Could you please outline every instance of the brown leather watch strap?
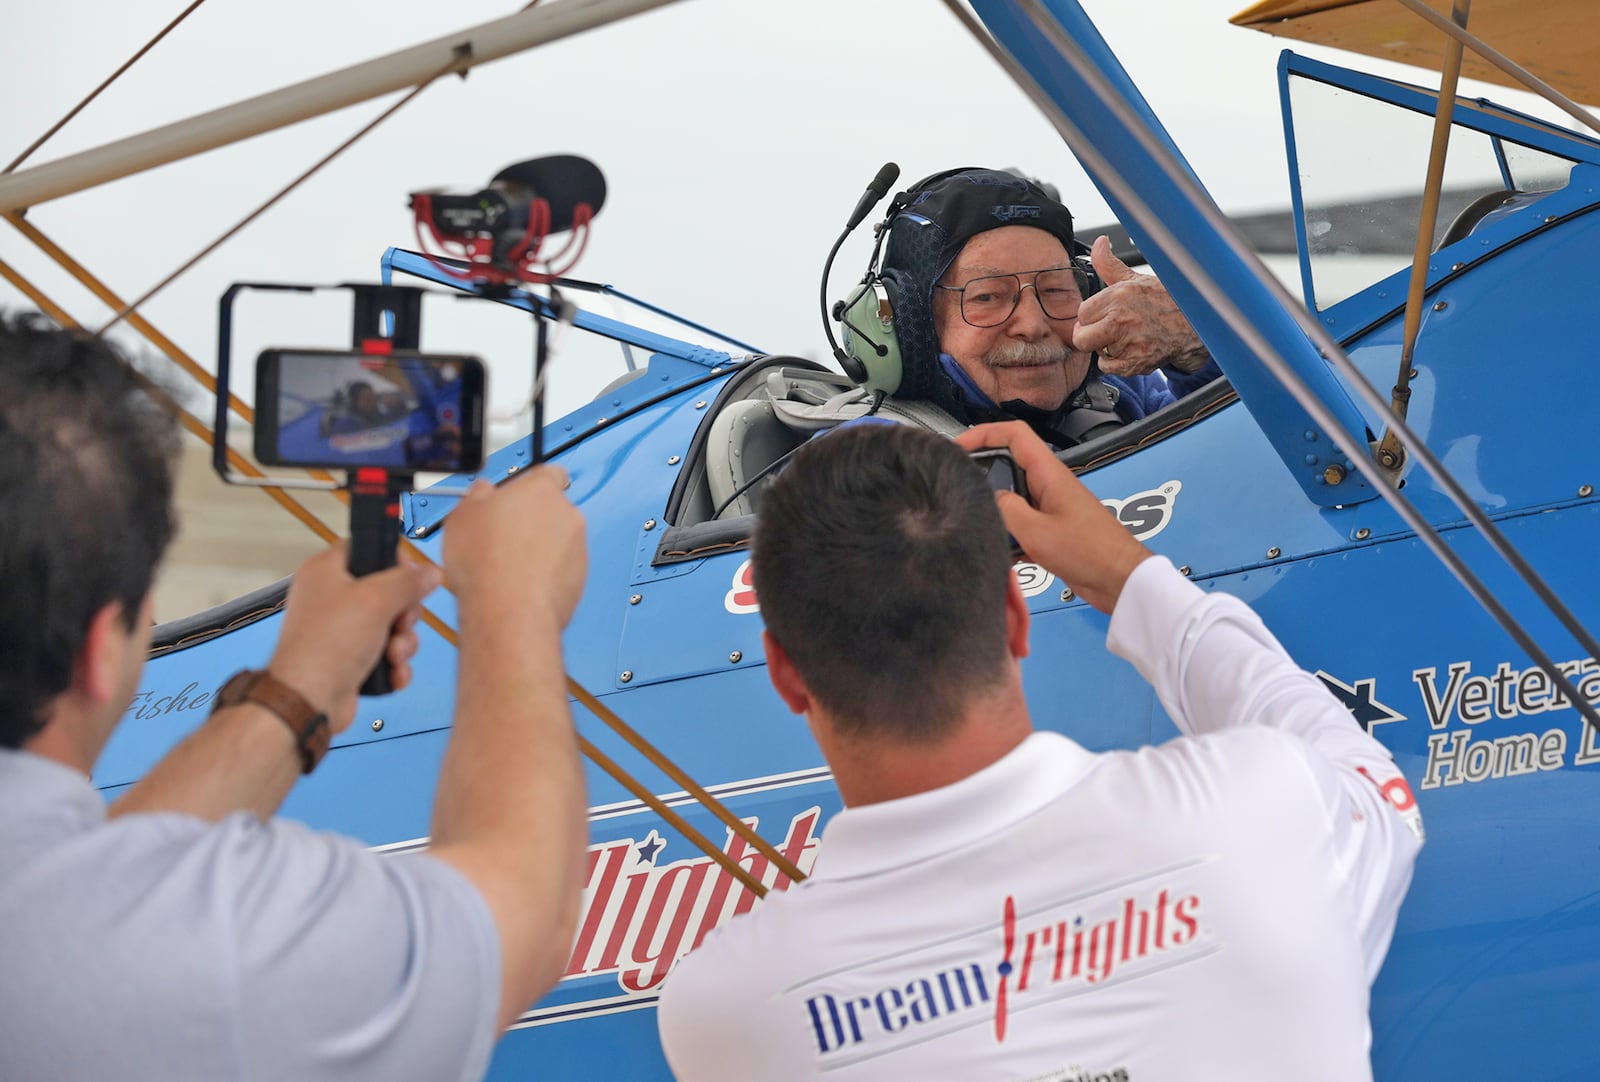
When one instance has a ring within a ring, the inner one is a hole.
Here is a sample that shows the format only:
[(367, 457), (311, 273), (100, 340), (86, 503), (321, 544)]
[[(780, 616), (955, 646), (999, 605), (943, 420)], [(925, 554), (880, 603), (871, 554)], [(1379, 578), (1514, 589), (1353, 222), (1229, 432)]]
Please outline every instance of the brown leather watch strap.
[(329, 749), (332, 735), (326, 714), (315, 709), (303, 696), (265, 670), (241, 670), (224, 684), (213, 701), (213, 714), (219, 709), (247, 702), (256, 703), (278, 716), (294, 734), (302, 765), (302, 774), (310, 774)]

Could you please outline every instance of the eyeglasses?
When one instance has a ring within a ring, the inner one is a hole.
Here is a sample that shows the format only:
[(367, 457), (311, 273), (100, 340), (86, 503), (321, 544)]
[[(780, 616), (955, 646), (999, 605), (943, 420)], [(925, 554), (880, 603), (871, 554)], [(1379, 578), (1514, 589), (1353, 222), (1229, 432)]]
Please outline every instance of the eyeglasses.
[(999, 326), (1007, 321), (1015, 311), (1023, 289), (1032, 287), (1046, 316), (1059, 321), (1075, 319), (1083, 298), (1078, 273), (1073, 267), (1021, 273), (1034, 275), (1034, 281), (1024, 283), (1019, 274), (992, 275), (972, 279), (960, 286), (935, 285), (935, 288), (959, 294), (961, 315), (967, 324), (981, 328)]

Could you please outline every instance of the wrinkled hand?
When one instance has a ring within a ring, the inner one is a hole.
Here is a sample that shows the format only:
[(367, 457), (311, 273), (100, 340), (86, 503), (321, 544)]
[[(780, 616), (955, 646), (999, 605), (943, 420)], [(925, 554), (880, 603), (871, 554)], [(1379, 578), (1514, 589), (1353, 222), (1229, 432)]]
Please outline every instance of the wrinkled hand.
[(1019, 422), (975, 426), (957, 437), (955, 443), (969, 452), (987, 448), (1005, 448), (1025, 472), (1033, 504), (1010, 491), (997, 492), (997, 504), (1007, 528), (1031, 559), (1058, 576), (1096, 609), (1111, 613), (1130, 573), (1151, 554), (1096, 498), (1025, 423)]
[(1103, 289), (1083, 302), (1074, 328), (1072, 345), (1078, 350), (1099, 352), (1101, 372), (1127, 377), (1147, 374), (1166, 364), (1185, 372), (1198, 371), (1210, 359), (1206, 349), (1167, 291), (1155, 277), (1133, 271), (1112, 253), (1109, 239), (1102, 235), (1095, 240), (1090, 253), (1093, 266), (1105, 285)]
[(347, 571), (348, 546), (346, 542), (306, 560), (296, 573), (289, 590), (282, 630), (268, 669), (326, 713), (333, 733), (342, 732), (353, 720), (359, 688), (382, 654), (388, 657), (396, 690), (410, 684), (410, 661), (419, 646), (415, 626), (421, 611), (420, 602), (442, 581), (436, 568), (402, 564), (357, 579)]
[(450, 516), (444, 540), (445, 580), (464, 608), (494, 599), (510, 599), (520, 606), (545, 606), (561, 628), (566, 626), (580, 598), (588, 567), (583, 516), (564, 494), (568, 475), (558, 466), (539, 466), (497, 488), (484, 481), (475, 482)]

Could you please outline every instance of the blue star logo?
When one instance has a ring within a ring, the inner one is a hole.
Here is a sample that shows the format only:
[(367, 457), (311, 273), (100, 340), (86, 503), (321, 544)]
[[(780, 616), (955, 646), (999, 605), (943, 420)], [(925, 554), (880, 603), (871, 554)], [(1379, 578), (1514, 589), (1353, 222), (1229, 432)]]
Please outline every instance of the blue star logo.
[(637, 851), (642, 862), (654, 864), (657, 854), (663, 849), (665, 844), (656, 831), (652, 830), (645, 840), (637, 846)]

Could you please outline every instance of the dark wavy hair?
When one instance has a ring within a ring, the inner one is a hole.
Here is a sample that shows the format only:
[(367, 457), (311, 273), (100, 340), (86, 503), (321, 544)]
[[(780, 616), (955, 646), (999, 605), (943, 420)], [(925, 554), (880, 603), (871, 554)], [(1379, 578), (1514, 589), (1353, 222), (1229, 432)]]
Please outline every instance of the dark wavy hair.
[(0, 493), (7, 519), (0, 531), (0, 747), (20, 747), (43, 727), (50, 704), (65, 690), (94, 615), (108, 603), (119, 602), (131, 630), (174, 530), (172, 462), (178, 446), (171, 416), (143, 391), (131, 366), (104, 341), (79, 332), (61, 330), (34, 312), (9, 318), (0, 313)]
[(1002, 682), (1007, 658), (1005, 599), (1011, 564), (1009, 541), (986, 478), (962, 450), (943, 438), (912, 427), (874, 425), (842, 428), (806, 445), (762, 497), (753, 544), (753, 577), (766, 627), (789, 656), (812, 694), (844, 732), (922, 744), (945, 736), (973, 696)]

